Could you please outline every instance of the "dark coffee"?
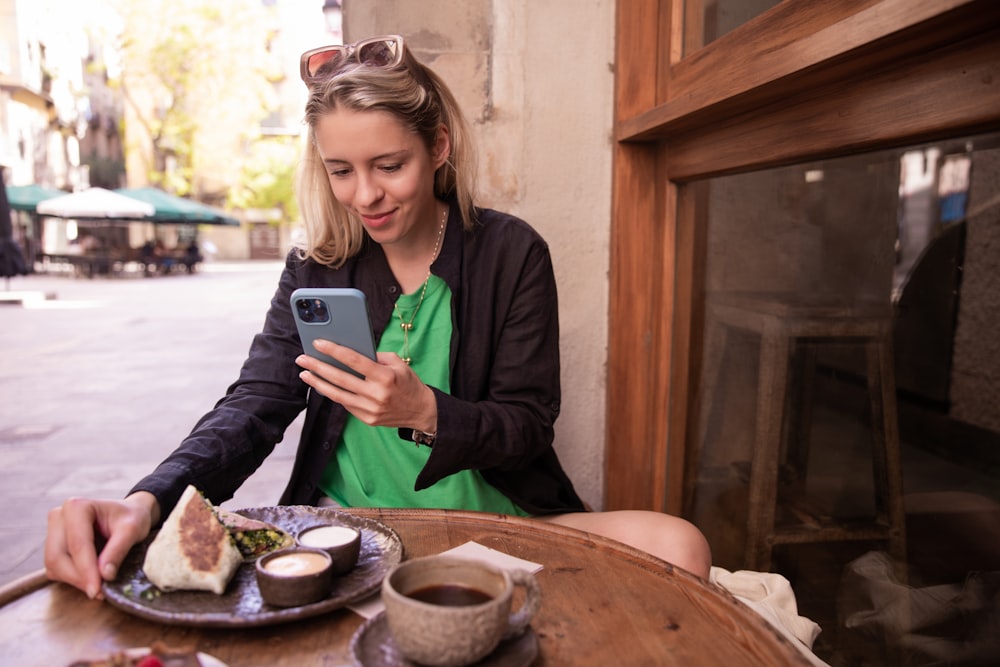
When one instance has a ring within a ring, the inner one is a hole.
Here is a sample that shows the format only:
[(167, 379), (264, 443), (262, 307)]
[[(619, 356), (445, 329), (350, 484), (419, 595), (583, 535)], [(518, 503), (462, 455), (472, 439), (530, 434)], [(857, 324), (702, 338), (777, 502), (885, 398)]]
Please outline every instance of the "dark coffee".
[(480, 604), (490, 601), (491, 596), (479, 590), (459, 585), (447, 584), (429, 586), (407, 593), (407, 597), (420, 601), (441, 606), (468, 606)]

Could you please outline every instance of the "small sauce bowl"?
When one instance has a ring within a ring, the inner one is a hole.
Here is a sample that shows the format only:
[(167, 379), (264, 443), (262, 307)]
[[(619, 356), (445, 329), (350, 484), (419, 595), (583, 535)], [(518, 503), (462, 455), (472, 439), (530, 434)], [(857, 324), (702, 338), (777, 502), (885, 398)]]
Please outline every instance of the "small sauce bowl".
[(299, 547), (321, 549), (331, 555), (333, 575), (337, 576), (345, 574), (355, 567), (359, 559), (361, 543), (361, 533), (358, 529), (340, 524), (322, 524), (306, 528), (297, 534), (296, 541)]
[(263, 599), (267, 604), (278, 607), (292, 607), (305, 605), (321, 600), (329, 595), (333, 585), (333, 562), (326, 550), (293, 546), (261, 556), (256, 563), (256, 576), (259, 590)]

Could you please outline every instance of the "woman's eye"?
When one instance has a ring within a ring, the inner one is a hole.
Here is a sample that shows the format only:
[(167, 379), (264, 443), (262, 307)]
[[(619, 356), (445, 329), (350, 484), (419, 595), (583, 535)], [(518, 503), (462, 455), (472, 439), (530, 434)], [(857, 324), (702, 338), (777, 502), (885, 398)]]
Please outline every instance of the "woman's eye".
[(402, 164), (387, 164), (385, 165), (381, 165), (380, 168), (383, 172), (390, 173), (394, 173), (398, 171), (402, 168)]
[(342, 169), (334, 169), (329, 171), (330, 176), (335, 177), (341, 178), (346, 176), (350, 173), (349, 169), (344, 168)]

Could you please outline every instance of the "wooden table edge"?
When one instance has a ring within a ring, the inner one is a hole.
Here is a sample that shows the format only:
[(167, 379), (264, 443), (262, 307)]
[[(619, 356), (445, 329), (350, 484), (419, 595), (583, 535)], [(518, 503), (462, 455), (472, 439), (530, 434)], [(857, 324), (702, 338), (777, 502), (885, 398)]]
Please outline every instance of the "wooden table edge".
[(12, 602), (22, 597), (26, 596), (51, 583), (56, 583), (48, 578), (44, 569), (24, 575), (8, 583), (0, 588), (0, 607), (3, 607)]
[(500, 524), (507, 524), (520, 530), (540, 534), (556, 534), (563, 538), (626, 556), (637, 565), (657, 574), (664, 573), (671, 573), (692, 579), (703, 585), (712, 586), (709, 582), (687, 571), (657, 557), (615, 540), (574, 528), (533, 518), (527, 518), (509, 515), (463, 510), (421, 510), (386, 508), (353, 508), (348, 511), (359, 516), (377, 519), (384, 522), (390, 522), (394, 519), (410, 521), (435, 522), (441, 520), (442, 514), (449, 522), (475, 524), (480, 524), (485, 516)]

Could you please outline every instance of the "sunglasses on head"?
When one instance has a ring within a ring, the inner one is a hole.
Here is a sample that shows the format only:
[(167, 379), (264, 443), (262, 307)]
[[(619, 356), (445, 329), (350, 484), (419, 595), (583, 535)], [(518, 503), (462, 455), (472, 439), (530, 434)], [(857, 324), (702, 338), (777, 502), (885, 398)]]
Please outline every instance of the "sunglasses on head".
[(300, 73), (303, 80), (307, 85), (335, 74), (346, 64), (352, 61), (377, 67), (391, 68), (401, 64), (403, 56), (403, 38), (398, 35), (386, 35), (362, 40), (349, 45), (332, 45), (309, 50), (302, 54), (300, 61)]

